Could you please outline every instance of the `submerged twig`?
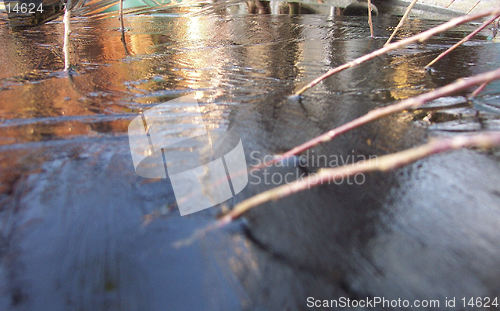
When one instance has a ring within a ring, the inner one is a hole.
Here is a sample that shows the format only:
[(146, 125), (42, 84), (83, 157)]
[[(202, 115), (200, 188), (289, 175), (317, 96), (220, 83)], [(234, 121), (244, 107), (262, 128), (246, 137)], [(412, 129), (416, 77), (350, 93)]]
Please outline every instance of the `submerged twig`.
[(457, 48), (457, 47), (471, 39), (473, 37), (485, 28), (490, 24), (494, 22), (499, 16), (500, 18), (500, 13), (499, 13), (486, 21), (479, 27), (461, 40), (445, 51), (443, 52), (433, 60), (427, 64), (424, 68), (426, 69), (433, 65), (434, 64), (442, 58), (450, 53)]
[(372, 19), (372, 14), (371, 10), (372, 10), (371, 0), (367, 0), (368, 6), (368, 21), (370, 29), (370, 34), (371, 38), (374, 38), (373, 24)]
[(500, 79), (500, 67), (498, 69), (484, 73), (465, 79), (460, 79), (455, 82), (416, 97), (410, 98), (394, 104), (372, 110), (362, 116), (318, 136), (290, 150), (268, 162), (262, 164), (254, 169), (258, 169), (272, 165), (285, 159), (298, 154), (321, 143), (327, 142), (344, 133), (373, 121), (397, 112), (401, 112), (408, 109), (414, 109), (421, 106), (430, 101), (441, 97), (450, 95), (473, 86), (494, 80)]
[(266, 202), (276, 200), (307, 189), (311, 187), (362, 173), (377, 171), (386, 171), (398, 168), (404, 166), (431, 155), (462, 148), (471, 147), (478, 147), (485, 148), (500, 145), (500, 132), (491, 132), (472, 135), (463, 135), (452, 138), (439, 139), (435, 139), (426, 144), (399, 152), (350, 164), (335, 168), (322, 169), (315, 174), (309, 176), (258, 194), (236, 205), (235, 208), (226, 214), (218, 221), (219, 227), (232, 221), (240, 217), (250, 209)]
[(386, 53), (418, 41), (422, 42), (439, 33), (443, 32), (456, 26), (483, 17), (500, 13), (500, 8), (496, 8), (478, 14), (459, 17), (452, 19), (445, 23), (413, 36), (390, 44), (373, 52), (360, 57), (354, 60), (332, 69), (309, 83), (293, 95), (298, 96), (316, 85), (325, 79), (348, 68), (352, 68)]
[(400, 21), (387, 41), (386, 41), (385, 45), (387, 45), (391, 42), (393, 38), (396, 34), (400, 28), (404, 23), (408, 17), (411, 10), (418, 0), (413, 0), (407, 8), (405, 12)]

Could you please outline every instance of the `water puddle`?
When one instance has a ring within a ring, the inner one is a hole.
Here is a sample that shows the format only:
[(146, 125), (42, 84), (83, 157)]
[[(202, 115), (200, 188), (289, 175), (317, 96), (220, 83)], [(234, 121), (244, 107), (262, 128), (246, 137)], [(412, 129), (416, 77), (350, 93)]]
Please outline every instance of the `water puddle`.
[[(500, 46), (481, 35), (434, 65), (432, 73), (422, 70), (426, 63), (474, 29), (474, 25), (462, 26), (421, 44), (415, 44), (334, 76), (310, 91), (299, 102), (287, 99), (292, 92), (323, 72), (382, 46), (399, 18), (381, 14), (375, 21), (376, 40), (370, 39), (365, 17), (242, 14), (241, 3), (233, 1), (213, 3), (183, 2), (146, 11), (126, 11), (124, 42), (116, 12), (103, 12), (110, 3), (104, 1), (74, 10), (67, 58), (63, 52), (64, 26), (60, 18), (35, 28), (13, 29), (4, 22), (0, 23), (0, 237), (1, 310), (22, 310), (44, 305), (53, 310), (148, 310), (303, 309), (306, 296), (363, 296), (385, 295), (429, 298), (448, 295), (487, 295), (498, 290), (497, 263), (491, 258), (499, 258), (498, 207), (499, 161), (489, 153), (468, 150), (437, 156), (392, 173), (367, 175), (361, 185), (326, 185), (256, 209), (245, 221), (203, 237), (184, 247), (174, 245), (213, 221), (220, 211), (253, 194), (275, 186), (276, 181), (265, 182), (263, 172), (249, 178), (248, 185), (239, 195), (215, 207), (181, 218), (170, 180), (163, 178), (143, 178), (135, 173), (129, 146), (128, 124), (142, 112), (160, 105), (178, 113), (180, 108), (168, 101), (190, 94), (197, 96), (206, 128), (232, 130), (241, 140), (249, 166), (265, 156), (278, 154), (312, 137), (381, 106), (428, 91), (463, 77), (489, 70), (500, 63)], [(350, 162), (349, 155), (377, 156), (417, 145), (431, 136), (500, 129), (500, 83), (495, 82), (471, 102), (460, 94), (437, 101), (422, 109), (393, 116), (356, 130), (317, 148), (308, 157), (333, 156)], [(403, 27), (402, 37), (436, 26), (439, 21), (416, 18)], [(269, 171), (270, 177), (298, 172), (295, 163)], [(172, 118), (179, 137), (193, 126)], [(312, 162), (301, 170), (307, 175), (325, 165)], [(197, 117), (200, 111), (182, 110), (182, 118)], [(65, 61), (71, 63), (71, 73), (64, 71)]]

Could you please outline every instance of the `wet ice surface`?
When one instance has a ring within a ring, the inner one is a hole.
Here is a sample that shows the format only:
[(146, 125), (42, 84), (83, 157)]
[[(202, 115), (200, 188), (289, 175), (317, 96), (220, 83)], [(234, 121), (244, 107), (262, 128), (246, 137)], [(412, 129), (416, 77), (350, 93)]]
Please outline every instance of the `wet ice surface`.
[[(201, 93), (209, 126), (233, 129), (241, 138), (250, 165), (259, 160), (254, 155), (274, 155), (377, 107), (430, 90), (462, 77), (491, 69), (500, 63), (499, 46), (479, 38), (439, 62), (429, 74), (421, 67), (473, 28), (466, 25), (424, 45), (416, 44), (330, 78), (305, 95), (301, 101), (287, 99), (294, 90), (323, 71), (382, 46), (397, 18), (378, 17), (375, 40), (370, 40), (365, 18), (309, 16), (230, 15), (220, 10), (208, 10), (189, 18), (181, 16), (195, 9), (183, 8), (164, 14), (126, 17), (126, 46), (121, 43), (117, 19), (73, 18), (70, 56), (75, 74), (70, 77), (63, 71), (63, 24), (57, 21), (37, 28), (15, 31), (0, 25), (0, 202), (1, 310), (172, 310), (303, 309), (308, 296), (327, 298), (372, 296), (426, 298), (496, 295), (499, 284), (500, 171), (497, 153), (466, 150), (436, 156), (392, 173), (367, 175), (364, 185), (326, 185), (258, 208), (248, 214), (246, 221), (214, 232), (183, 247), (174, 246), (214, 220), (221, 206), (180, 218), (169, 180), (150, 180), (135, 175), (126, 134), (129, 123), (139, 112), (187, 93)], [(440, 111), (430, 109), (393, 116), (364, 127), (314, 149), (306, 167), (287, 166), (268, 170), (269, 176), (315, 172), (322, 164), (313, 161), (321, 155), (349, 161), (354, 157), (380, 155), (417, 145), (432, 136), (499, 128), (498, 105), (499, 83), (493, 83), (471, 106), (458, 96), (434, 102), (439, 106), (460, 104)], [(262, 172), (249, 177), (250, 184), (235, 198), (235, 202), (272, 186)], [(401, 32), (406, 35), (437, 25), (436, 21), (414, 20)], [(232, 199), (223, 205), (232, 207)]]

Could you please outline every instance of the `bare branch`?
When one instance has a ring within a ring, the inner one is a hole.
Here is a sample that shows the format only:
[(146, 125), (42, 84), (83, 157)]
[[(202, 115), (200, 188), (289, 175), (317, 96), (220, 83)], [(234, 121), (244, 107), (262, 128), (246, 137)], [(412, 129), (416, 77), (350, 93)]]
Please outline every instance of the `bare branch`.
[(473, 6), (466, 14), (468, 14), (473, 11), (475, 7), (479, 4), (481, 0), (478, 0)]
[(418, 41), (422, 42), (437, 34), (450, 29), (458, 25), (490, 15), (496, 15), (500, 13), (500, 8), (495, 8), (478, 14), (467, 16), (458, 17), (438, 26), (416, 35), (390, 44), (373, 52), (360, 57), (354, 60), (332, 69), (312, 81), (295, 93), (296, 96), (298, 96), (327, 78), (346, 69), (351, 68), (391, 51), (408, 45)]
[(500, 79), (500, 67), (498, 69), (477, 75), (466, 79), (460, 79), (455, 82), (416, 97), (410, 98), (394, 104), (369, 111), (368, 113), (349, 122), (339, 127), (330, 130), (300, 145), (295, 147), (281, 155), (276, 157), (272, 160), (255, 167), (251, 170), (255, 170), (272, 165), (292, 156), (299, 154), (321, 143), (329, 141), (338, 136), (351, 130), (368, 123), (386, 116), (409, 109), (414, 109), (419, 107), (430, 101), (441, 97), (450, 95), (473, 86), (499, 79)]
[(240, 217), (252, 208), (267, 202), (285, 197), (303, 190), (309, 189), (314, 186), (363, 173), (377, 171), (386, 171), (398, 168), (409, 164), (431, 155), (467, 147), (478, 147), (485, 148), (500, 145), (500, 131), (470, 135), (464, 135), (448, 138), (431, 140), (429, 143), (399, 152), (379, 157), (361, 161), (355, 163), (334, 168), (322, 169), (315, 174), (275, 188), (261, 193), (241, 202), (232, 210), (221, 218), (214, 227), (220, 227)]
[(487, 81), (483, 83), (472, 92), (468, 97), (468, 99), (472, 99), (477, 96), (480, 92), (482, 92), (484, 89), (491, 81)]
[(500, 14), (497, 14), (483, 23), (482, 25), (451, 47), (442, 53), (424, 67), (427, 69), (452, 51), (465, 42), (469, 40), (485, 28), (490, 24), (494, 22), (499, 16), (500, 18)]

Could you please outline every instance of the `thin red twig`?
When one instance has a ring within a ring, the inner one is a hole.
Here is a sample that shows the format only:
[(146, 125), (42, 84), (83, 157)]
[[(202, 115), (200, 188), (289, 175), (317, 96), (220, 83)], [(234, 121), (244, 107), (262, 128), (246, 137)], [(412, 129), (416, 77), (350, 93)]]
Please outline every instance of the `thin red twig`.
[(498, 7), (497, 8), (473, 15), (469, 15), (455, 18), (445, 23), (413, 36), (390, 44), (373, 52), (360, 57), (354, 60), (332, 69), (312, 81), (295, 93), (296, 96), (298, 96), (327, 78), (346, 69), (357, 66), (367, 61), (375, 58), (388, 52), (408, 45), (418, 41), (422, 42), (439, 33), (443, 32), (456, 26), (467, 22), (487, 16), (499, 14), (500, 10)]
[(484, 89), (491, 81), (487, 81), (483, 83), (472, 92), (468, 97), (468, 99), (472, 99), (477, 96), (480, 92), (482, 92)]
[(459, 46), (464, 43), (468, 41), (477, 34), (485, 28), (490, 24), (494, 22), (499, 16), (500, 18), (500, 14), (497, 14), (483, 23), (482, 25), (465, 37), (454, 45), (445, 51), (443, 52), (433, 60), (425, 66), (426, 70), (428, 68), (447, 55), (457, 48)]
[(396, 27), (393, 32), (389, 38), (386, 42), (385, 45), (388, 45), (392, 40), (401, 27), (404, 23), (408, 17), (411, 10), (418, 0), (413, 0), (407, 8), (403, 16)]
[(466, 14), (468, 14), (473, 11), (475, 7), (479, 4), (481, 0), (478, 0), (473, 6)]
[(419, 107), (428, 102), (437, 98), (450, 95), (479, 84), (489, 81), (500, 79), (500, 67), (498, 69), (484, 73), (465, 79), (460, 79), (455, 82), (416, 97), (410, 98), (388, 106), (375, 109), (370, 111), (366, 114), (355, 119), (339, 127), (330, 130), (302, 144), (295, 147), (281, 155), (276, 157), (271, 161), (266, 162), (251, 169), (254, 170), (269, 166), (282, 161), (290, 157), (301, 153), (308, 149), (320, 144), (331, 140), (336, 137), (353, 129), (394, 113), (400, 112), (405, 110)]
[(386, 171), (398, 168), (409, 164), (434, 154), (440, 153), (462, 148), (473, 147), (491, 147), (496, 145), (500, 145), (500, 131), (470, 135), (465, 135), (457, 136), (452, 138), (438, 139), (433, 140), (426, 144), (399, 152), (379, 157), (361, 161), (355, 163), (334, 168), (323, 169), (312, 175), (258, 194), (236, 205), (235, 208), (226, 214), (217, 222), (218, 226), (213, 227), (220, 227), (240, 217), (252, 208), (267, 202), (285, 197), (321, 184), (334, 181), (361, 173), (377, 171)]

